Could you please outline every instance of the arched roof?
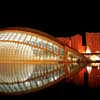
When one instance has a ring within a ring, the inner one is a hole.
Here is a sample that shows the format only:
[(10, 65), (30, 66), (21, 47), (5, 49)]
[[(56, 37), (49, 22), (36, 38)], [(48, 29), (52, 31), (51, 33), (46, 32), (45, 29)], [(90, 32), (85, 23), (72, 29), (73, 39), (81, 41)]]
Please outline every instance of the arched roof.
[(51, 39), (52, 40), (56, 41), (57, 42), (62, 45), (65, 45), (56, 39), (56, 38), (49, 34), (45, 32), (35, 29), (34, 29), (27, 27), (4, 27), (6, 28), (1, 28), (0, 31), (9, 30), (16, 30), (23, 31), (36, 33), (42, 36), (44, 36)]

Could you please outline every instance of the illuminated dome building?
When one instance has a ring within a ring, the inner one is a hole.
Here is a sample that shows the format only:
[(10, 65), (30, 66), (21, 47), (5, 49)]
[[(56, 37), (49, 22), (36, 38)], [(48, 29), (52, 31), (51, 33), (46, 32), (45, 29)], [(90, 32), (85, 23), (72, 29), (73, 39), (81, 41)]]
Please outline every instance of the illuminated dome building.
[(76, 61), (80, 58), (80, 62), (83, 58), (83, 56), (81, 55), (76, 51), (71, 48), (66, 46), (66, 47), (53, 37), (49, 35), (46, 33), (33, 29), (27, 28), (23, 28), (15, 27), (13, 28), (5, 28), (0, 30), (0, 92), (3, 93), (25, 93), (38, 90), (42, 88), (44, 88), (59, 81), (64, 78), (65, 74), (65, 69), (64, 62), (72, 61)]

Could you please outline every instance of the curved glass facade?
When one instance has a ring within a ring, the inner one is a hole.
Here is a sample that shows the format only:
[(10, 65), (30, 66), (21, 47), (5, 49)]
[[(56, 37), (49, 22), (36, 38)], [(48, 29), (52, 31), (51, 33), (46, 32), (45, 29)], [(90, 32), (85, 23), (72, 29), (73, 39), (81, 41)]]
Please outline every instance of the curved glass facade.
[[(56, 42), (51, 40), (48, 38), (40, 35), (40, 37), (38, 34), (34, 33), (29, 33), (29, 32), (27, 33), (19, 31), (17, 32), (7, 32), (3, 31), (5, 32), (0, 32), (0, 47), (4, 47), (5, 48), (0, 48), (0, 53), (3, 54), (3, 58), (6, 59), (8, 58), (8, 60), (35, 60), (62, 60), (61, 58), (63, 57), (64, 53), (62, 53), (63, 46), (62, 46)], [(8, 51), (9, 52), (4, 52), (4, 51)], [(13, 57), (9, 57), (10, 55)], [(7, 55), (8, 57), (6, 57)]]
[(65, 77), (65, 73), (66, 71), (65, 66), (65, 62), (73, 62), (78, 60), (79, 58), (81, 62), (82, 58), (83, 60), (83, 56), (69, 47), (66, 46), (66, 47), (51, 37), (47, 36), (43, 34), (39, 34), (42, 33), (34, 30), (32, 31), (13, 29), (2, 29), (4, 30), (0, 30), (0, 92), (3, 93), (21, 93), (31, 91), (35, 91), (39, 89), (44, 88), (47, 86), (49, 86), (59, 81)]
[(59, 62), (59, 61), (63, 61), (64, 53), (64, 52), (62, 54), (62, 50), (64, 51), (64, 47), (59, 43), (47, 37), (36, 32), (30, 32), (18, 30), (2, 30), (4, 31), (0, 31), (0, 92), (3, 93), (21, 93), (29, 91), (34, 91), (45, 87), (56, 82), (57, 81), (61, 79), (62, 76), (63, 78), (65, 74), (64, 69), (64, 64)]

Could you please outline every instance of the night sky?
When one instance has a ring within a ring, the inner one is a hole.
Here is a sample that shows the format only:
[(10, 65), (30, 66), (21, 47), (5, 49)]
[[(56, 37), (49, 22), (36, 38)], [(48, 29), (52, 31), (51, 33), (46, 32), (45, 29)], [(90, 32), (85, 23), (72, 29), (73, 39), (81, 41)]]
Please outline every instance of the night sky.
[(74, 35), (78, 33), (82, 35), (84, 38), (84, 33), (87, 31), (100, 31), (100, 27), (95, 25), (90, 25), (87, 23), (79, 23), (76, 21), (72, 21), (74, 20), (70, 21), (69, 19), (66, 20), (62, 18), (58, 20), (56, 18), (52, 20), (53, 19), (48, 18), (50, 19), (47, 18), (47, 19), (39, 17), (38, 18), (34, 17), (35, 15), (33, 16), (1, 16), (0, 19), (0, 28), (5, 27), (21, 26), (23, 26), (33, 28), (38, 29), (42, 31), (47, 32), (47, 33), (52, 35), (56, 37), (69, 37)]

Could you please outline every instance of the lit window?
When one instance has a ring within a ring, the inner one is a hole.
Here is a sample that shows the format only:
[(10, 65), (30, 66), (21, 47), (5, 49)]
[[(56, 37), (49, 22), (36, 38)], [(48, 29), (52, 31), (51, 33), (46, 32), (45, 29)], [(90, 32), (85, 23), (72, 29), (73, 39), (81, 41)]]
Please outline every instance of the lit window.
[(48, 41), (43, 40), (42, 45), (43, 48), (46, 48), (47, 42)]
[(48, 43), (48, 49), (51, 50), (52, 50), (52, 43)]
[(5, 36), (5, 34), (0, 34), (0, 40), (4, 40)]
[(52, 82), (54, 81), (53, 75), (50, 75), (49, 77), (49, 81)]
[(25, 40), (26, 34), (23, 34), (20, 39), (21, 42)]
[(11, 92), (11, 90), (8, 85), (5, 84), (4, 86), (7, 90), (7, 92)]
[(31, 81), (31, 84), (32, 88), (36, 88), (37, 86), (36, 87), (36, 82), (35, 81)]
[(37, 45), (40, 46), (41, 46), (42, 40), (38, 38), (37, 41)]
[(3, 86), (5, 85), (0, 85), (0, 91), (2, 91), (7, 92), (6, 87)]
[(26, 39), (24, 40), (29, 43), (31, 38), (31, 35), (27, 35)]
[(62, 47), (60, 50), (60, 54), (63, 55), (64, 55), (64, 49)]
[(48, 79), (44, 78), (43, 81), (44, 86), (45, 85), (48, 84)]
[(12, 34), (8, 33), (7, 34), (5, 38), (5, 40), (8, 40), (11, 35)]
[(37, 83), (40, 88), (42, 85), (42, 81), (38, 80)]
[(27, 88), (30, 89), (31, 89), (30, 82), (26, 82), (24, 83)]
[(32, 36), (31, 40), (30, 41), (31, 44), (34, 44), (35, 43), (36, 37)]
[(9, 84), (9, 89), (10, 87), (12, 91), (13, 89), (13, 92), (17, 90), (13, 87), (15, 86), (11, 84), (10, 86)]
[(16, 35), (15, 41), (21, 40), (20, 39), (21, 34), (17, 34), (17, 37)]
[(19, 83), (21, 90), (25, 90), (25, 87), (23, 83)]
[(14, 40), (14, 38), (16, 35), (16, 33), (13, 33), (9, 40)]
[(55, 53), (58, 53), (58, 48), (55, 44), (53, 47)]
[(16, 89), (16, 91), (21, 91), (21, 90), (18, 85), (19, 84), (14, 84), (14, 86)]

